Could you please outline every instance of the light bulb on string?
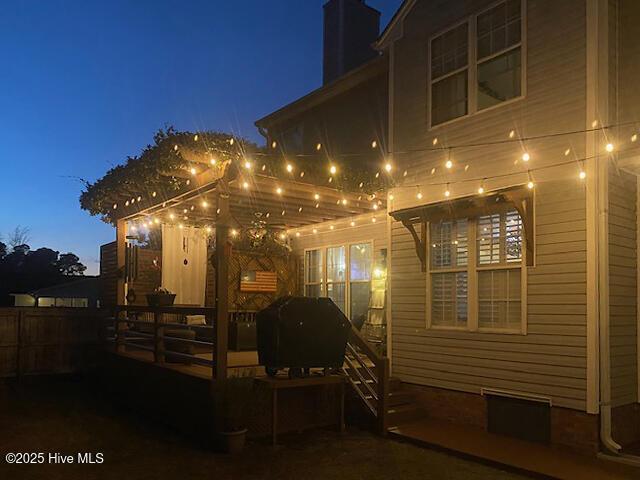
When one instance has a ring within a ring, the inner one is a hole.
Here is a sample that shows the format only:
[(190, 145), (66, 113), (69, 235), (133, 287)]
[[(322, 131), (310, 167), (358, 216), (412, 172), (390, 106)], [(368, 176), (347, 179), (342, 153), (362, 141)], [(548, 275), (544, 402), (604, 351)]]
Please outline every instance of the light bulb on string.
[(374, 150), (377, 146), (377, 141), (375, 140), (374, 139), (371, 143), (371, 146)]
[(522, 161), (524, 162), (528, 162), (530, 159), (531, 158), (529, 153), (528, 152), (524, 152), (522, 156)]
[(274, 150), (277, 146), (277, 142), (274, 140), (273, 142), (272, 140), (271, 146)]
[(336, 174), (337, 170), (336, 166), (335, 165), (331, 165), (329, 169), (329, 170), (332, 175)]
[(386, 172), (389, 173), (391, 172), (392, 168), (392, 164), (389, 162), (387, 162), (384, 167)]
[(478, 189), (478, 194), (482, 195), (485, 191), (484, 185), (484, 181), (487, 179), (483, 179), (483, 180)]
[(445, 164), (445, 166), (447, 169), (451, 169), (453, 165), (452, 161), (451, 160), (447, 160)]
[(416, 196), (417, 198), (417, 199), (421, 200), (423, 197), (423, 195), (421, 191), (419, 191)]
[(579, 172), (579, 179), (584, 180), (586, 177), (586, 173), (582, 168)]
[(314, 193), (314, 198), (315, 200), (319, 200), (320, 199), (320, 195), (316, 193), (315, 195)]
[(277, 187), (276, 189), (276, 193), (279, 195), (282, 195), (283, 191), (281, 187)]
[(355, 221), (351, 221), (350, 224), (351, 227), (354, 227), (356, 225)]
[(317, 143), (316, 148), (317, 151), (320, 151), (322, 147), (322, 144), (321, 143)]
[(210, 160), (210, 164), (213, 166), (215, 166), (217, 162), (218, 161), (214, 158), (211, 158)]
[(293, 171), (293, 167), (292, 164), (288, 163), (286, 166), (286, 168), (287, 172), (291, 173)]
[(531, 175), (530, 171), (527, 172), (528, 178), (527, 188), (531, 190), (532, 189), (533, 189), (535, 185), (531, 176)]
[(612, 153), (613, 152), (615, 148), (613, 144), (614, 143), (607, 143), (607, 145), (605, 147), (606, 151), (610, 153)]
[(633, 134), (631, 137), (631, 141), (634, 142), (636, 142), (638, 140), (638, 136), (637, 134)]
[(205, 200), (204, 199), (201, 203), (201, 205), (203, 208), (207, 208), (208, 206), (208, 202)]
[(450, 195), (450, 193), (449, 184), (447, 183), (446, 189), (444, 193), (445, 197), (449, 197)]
[(252, 166), (251, 162), (247, 160), (244, 163), (244, 168), (248, 170), (251, 170)]
[(249, 189), (249, 183), (246, 181), (244, 181), (242, 185), (245, 190)]
[(191, 168), (190, 171), (191, 174), (195, 176), (197, 174), (197, 170), (195, 168)]

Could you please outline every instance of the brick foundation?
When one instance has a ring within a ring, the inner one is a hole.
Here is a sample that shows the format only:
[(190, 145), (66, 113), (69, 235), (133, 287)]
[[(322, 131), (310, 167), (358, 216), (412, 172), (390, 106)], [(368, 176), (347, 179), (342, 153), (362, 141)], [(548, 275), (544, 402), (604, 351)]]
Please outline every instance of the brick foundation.
[[(481, 395), (432, 387), (409, 384), (403, 384), (403, 388), (417, 393), (417, 400), (429, 417), (459, 425), (474, 427), (486, 430), (487, 426), (487, 411), (486, 398)], [(569, 449), (576, 452), (594, 455), (599, 451), (599, 416), (579, 411), (558, 407), (551, 407), (551, 445)]]

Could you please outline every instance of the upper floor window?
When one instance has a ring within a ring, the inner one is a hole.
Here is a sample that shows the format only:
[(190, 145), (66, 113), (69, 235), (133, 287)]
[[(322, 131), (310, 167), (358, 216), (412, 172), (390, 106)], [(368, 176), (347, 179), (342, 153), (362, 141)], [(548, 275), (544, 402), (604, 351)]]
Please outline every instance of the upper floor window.
[(433, 39), (431, 45), (432, 121), (435, 125), (467, 114), (468, 90), (468, 23), (464, 23)]
[(522, 0), (506, 0), (432, 39), (430, 43), (430, 122), (433, 126), (483, 110), (522, 95)]

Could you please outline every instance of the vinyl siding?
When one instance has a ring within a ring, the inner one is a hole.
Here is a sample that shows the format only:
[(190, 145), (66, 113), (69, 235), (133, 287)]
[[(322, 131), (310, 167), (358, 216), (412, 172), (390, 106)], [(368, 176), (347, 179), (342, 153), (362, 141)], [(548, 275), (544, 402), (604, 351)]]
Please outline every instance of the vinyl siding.
[(609, 255), (610, 267), (609, 278), (610, 324), (611, 385), (612, 403), (614, 407), (636, 402), (638, 387), (637, 352), (637, 257), (636, 253), (637, 217), (636, 207), (637, 187), (635, 175), (611, 167), (609, 174)]
[[(392, 374), (407, 382), (477, 393), (483, 388), (502, 389), (550, 397), (554, 405), (582, 410), (586, 409), (586, 194), (584, 184), (576, 178), (585, 152), (585, 137), (581, 134), (523, 143), (514, 142), (476, 148), (457, 149), (452, 153), (454, 168), (449, 172), (443, 168), (448, 146), (507, 139), (511, 130), (524, 137), (564, 131), (582, 130), (586, 124), (586, 67), (585, 2), (579, 1), (528, 0), (527, 5), (527, 72), (525, 98), (430, 130), (428, 126), (427, 66), (429, 37), (494, 2), (476, 0), (456, 3), (458, 9), (443, 1), (418, 1), (403, 23), (403, 36), (395, 43), (393, 105), (394, 152), (414, 152), (396, 155), (400, 170), (408, 171), (403, 183), (396, 188), (390, 210), (443, 201), (447, 181), (452, 198), (475, 194), (482, 177), (503, 176), (483, 182), (486, 192), (528, 182), (527, 168), (553, 167), (531, 173), (535, 184), (535, 266), (527, 268), (527, 335), (519, 335), (426, 329), (426, 275), (421, 270), (410, 233), (396, 221), (391, 227)], [(525, 148), (531, 155), (531, 162), (524, 166), (520, 158)], [(415, 151), (432, 147), (434, 137), (442, 151)], [(416, 199), (417, 191), (424, 193), (421, 202)]]

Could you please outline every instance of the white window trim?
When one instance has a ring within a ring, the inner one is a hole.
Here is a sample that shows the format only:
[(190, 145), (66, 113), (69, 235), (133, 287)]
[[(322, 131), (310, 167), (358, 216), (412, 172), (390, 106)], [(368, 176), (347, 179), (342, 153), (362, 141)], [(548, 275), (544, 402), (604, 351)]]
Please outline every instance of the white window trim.
[[(330, 244), (325, 244), (316, 247), (304, 248), (303, 283), (303, 295), (306, 295), (306, 289), (307, 285), (318, 285), (318, 283), (310, 284), (306, 282), (307, 262), (307, 252), (319, 250), (322, 256), (321, 261), (321, 297), (328, 297), (327, 288), (328, 284), (327, 279), (327, 252), (329, 248), (341, 247), (345, 247), (345, 262), (346, 266), (345, 285), (345, 314), (351, 319), (351, 283), (371, 283), (373, 280), (373, 271), (376, 261), (375, 257), (374, 242), (373, 238), (365, 240), (361, 240), (342, 243)], [(370, 246), (371, 250), (371, 262), (370, 267), (371, 277), (368, 281), (362, 280), (350, 280), (351, 275), (350, 254), (351, 247), (354, 245), (361, 245), (366, 244)], [(344, 283), (342, 282), (331, 282), (334, 283)]]
[[(425, 256), (427, 268), (426, 277), (426, 300), (425, 304), (426, 316), (426, 328), (432, 330), (466, 332), (488, 333), (514, 335), (527, 335), (528, 297), (528, 277), (526, 236), (523, 229), (522, 242), (522, 257), (520, 263), (516, 265), (477, 265), (477, 218), (468, 218), (467, 229), (468, 252), (467, 257), (467, 327), (436, 325), (432, 325), (431, 304), (431, 240), (430, 223), (426, 223), (427, 233), (426, 256)], [(521, 323), (519, 329), (495, 328), (480, 327), (478, 313), (479, 302), (478, 293), (478, 272), (499, 270), (502, 269), (521, 269)], [(451, 269), (437, 269), (436, 272), (444, 273), (449, 270), (454, 271), (460, 271), (459, 267)]]
[[(303, 263), (303, 295), (307, 297), (307, 286), (320, 286), (320, 292), (321, 296), (324, 294), (325, 288), (324, 282), (325, 276), (324, 268), (325, 264), (324, 260), (325, 254), (322, 248), (309, 248), (304, 250)], [(307, 258), (307, 252), (311, 251), (319, 251), (321, 256), (320, 263), (320, 282), (307, 282), (308, 263)]]
[[(438, 129), (459, 121), (521, 101), (526, 98), (527, 94), (527, 0), (521, 0), (521, 39), (519, 43), (481, 60), (477, 60), (477, 17), (506, 1), (507, 0), (498, 0), (475, 14), (467, 16), (462, 20), (444, 29), (429, 37), (427, 47), (428, 51), (427, 72), (428, 83), (427, 88), (427, 123), (429, 131)], [(518, 47), (521, 49), (521, 95), (481, 110), (477, 110), (477, 83), (478, 65)], [(468, 59), (467, 66), (432, 80), (431, 75), (431, 65), (432, 41), (443, 34), (468, 22)], [(432, 92), (434, 83), (458, 72), (468, 69), (467, 82), (467, 114), (435, 125), (432, 121)]]

